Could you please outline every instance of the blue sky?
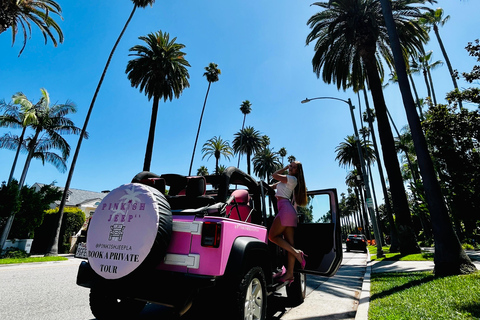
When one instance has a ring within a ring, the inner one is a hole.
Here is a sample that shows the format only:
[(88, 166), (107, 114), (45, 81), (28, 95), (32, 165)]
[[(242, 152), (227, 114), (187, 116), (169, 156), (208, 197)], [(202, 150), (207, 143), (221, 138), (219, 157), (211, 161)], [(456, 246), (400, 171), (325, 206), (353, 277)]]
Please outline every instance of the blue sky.
[[(312, 72), (313, 45), (306, 46), (305, 39), (310, 30), (305, 23), (320, 7), (310, 5), (314, 1), (290, 0), (264, 1), (187, 0), (183, 1), (157, 1), (152, 8), (138, 9), (116, 51), (96, 102), (88, 127), (90, 138), (83, 142), (70, 188), (96, 191), (110, 190), (130, 181), (134, 175), (142, 170), (152, 104), (143, 93), (130, 85), (125, 73), (126, 64), (130, 59), (128, 49), (142, 43), (137, 37), (161, 30), (185, 45), (186, 58), (189, 62), (190, 85), (178, 99), (160, 103), (151, 171), (158, 174), (167, 173), (187, 174), (199, 119), (208, 83), (203, 74), (209, 62), (217, 63), (222, 73), (218, 82), (212, 84), (207, 103), (192, 171), (203, 165), (213, 172), (216, 159), (202, 160), (201, 148), (203, 143), (215, 135), (232, 142), (234, 133), (240, 130), (243, 118), (239, 108), (244, 99), (252, 102), (252, 112), (246, 117), (246, 124), (269, 136), (275, 152), (283, 147), (303, 163), (308, 190), (336, 187), (340, 193), (346, 191), (344, 180), (350, 168), (341, 168), (335, 160), (335, 149), (353, 129), (347, 104), (332, 100), (319, 100), (301, 104), (302, 99), (323, 96), (349, 99), (358, 107), (358, 100), (352, 91), (338, 91), (335, 85), (326, 85)], [(17, 58), (23, 39), (20, 33), (13, 48), (10, 29), (0, 35), (0, 98), (9, 101), (14, 93), (21, 91), (32, 101), (37, 102), (40, 97), (40, 88), (46, 88), (53, 103), (75, 102), (79, 111), (70, 118), (81, 128), (90, 102), (111, 49), (132, 9), (130, 0), (107, 0), (59, 1), (63, 12), (63, 22), (56, 18), (64, 33), (65, 41), (55, 49), (50, 41), (45, 45), (41, 33), (33, 26), (33, 34), (21, 56)], [(480, 1), (440, 0), (434, 7), (442, 7), (451, 18), (440, 32), (454, 68), (461, 72), (470, 71), (476, 62), (463, 47), (480, 36), (477, 31)], [(56, 182), (58, 186), (65, 186), (67, 173), (61, 173), (51, 165), (33, 160), (25, 184)], [(387, 105), (399, 129), (407, 123), (397, 85), (390, 85), (385, 90)], [(453, 87), (445, 64), (432, 72), (438, 100), (444, 102), (443, 95)], [(14, 155), (14, 151), (0, 149), (0, 180), (7, 180)], [(426, 50), (433, 50), (433, 60), (444, 60), (433, 33)], [(416, 76), (416, 83), (420, 96), (427, 96), (422, 76)], [(25, 158), (23, 154), (15, 172), (15, 179), (20, 177)], [(237, 165), (237, 158), (223, 159), (219, 162), (224, 165)], [(67, 136), (74, 153), (78, 136)], [(9, 131), (18, 135), (20, 131), (0, 128), (1, 135)], [(380, 202), (383, 197), (377, 182), (376, 189)], [(246, 162), (243, 156), (240, 167), (246, 171)], [(461, 79), (458, 86), (469, 87)], [(373, 173), (378, 177), (376, 165)]]

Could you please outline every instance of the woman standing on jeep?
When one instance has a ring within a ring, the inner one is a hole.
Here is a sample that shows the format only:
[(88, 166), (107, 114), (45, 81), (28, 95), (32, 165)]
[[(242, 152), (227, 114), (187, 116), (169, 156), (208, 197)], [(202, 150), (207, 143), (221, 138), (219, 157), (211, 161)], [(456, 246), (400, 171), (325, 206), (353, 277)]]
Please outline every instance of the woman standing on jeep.
[[(300, 250), (294, 248), (294, 232), (297, 225), (297, 213), (295, 207), (307, 205), (307, 196), (303, 170), (302, 165), (299, 161), (294, 161), (287, 166), (274, 172), (272, 177), (279, 182), (272, 186), (277, 189), (276, 193), (278, 212), (271, 226), (269, 233), (269, 240), (276, 244), (288, 252), (288, 260), (286, 272), (278, 281), (292, 283), (295, 275), (293, 273), (295, 260), (297, 260), (301, 263), (301, 267), (305, 268), (305, 254)], [(291, 199), (293, 194), (293, 205)], [(288, 174), (284, 173), (288, 170)]]

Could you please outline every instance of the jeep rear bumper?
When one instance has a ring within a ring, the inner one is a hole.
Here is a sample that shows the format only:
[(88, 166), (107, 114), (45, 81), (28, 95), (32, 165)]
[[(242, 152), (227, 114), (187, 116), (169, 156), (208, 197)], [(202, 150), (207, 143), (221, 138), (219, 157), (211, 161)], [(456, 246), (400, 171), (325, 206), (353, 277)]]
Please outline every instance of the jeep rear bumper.
[(157, 270), (144, 270), (132, 274), (120, 279), (112, 280), (105, 279), (98, 275), (91, 267), (88, 262), (82, 261), (79, 267), (77, 278), (77, 285), (97, 290), (105, 290), (110, 294), (119, 297), (127, 297), (168, 306), (176, 308), (181, 308), (187, 304), (195, 297), (199, 290), (216, 285), (216, 277), (194, 275)]

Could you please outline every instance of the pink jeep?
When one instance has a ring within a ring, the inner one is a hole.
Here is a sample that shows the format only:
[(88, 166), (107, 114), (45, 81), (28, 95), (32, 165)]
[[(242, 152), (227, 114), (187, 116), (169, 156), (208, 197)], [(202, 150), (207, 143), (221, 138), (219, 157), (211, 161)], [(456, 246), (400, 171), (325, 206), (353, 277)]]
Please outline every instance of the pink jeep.
[[(282, 271), (286, 258), (285, 253), (276, 246), (268, 241), (268, 229), (277, 211), (274, 191), (262, 181), (255, 181), (252, 177), (233, 167), (229, 167), (221, 176), (189, 177), (173, 174), (156, 175), (149, 172), (139, 173), (132, 182), (119, 187), (108, 194), (98, 207), (90, 223), (87, 235), (86, 248), (88, 260), (81, 263), (77, 277), (77, 284), (90, 289), (90, 304), (92, 312), (98, 320), (134, 318), (148, 302), (169, 306), (175, 312), (181, 315), (195, 302), (211, 303), (214, 298), (217, 314), (222, 319), (266, 319), (268, 297), (285, 285), (274, 280)], [(337, 195), (335, 189), (309, 192), (309, 205), (299, 211), (299, 222), (295, 235), (295, 246), (303, 250), (308, 256), (305, 269), (297, 268), (294, 282), (285, 288), (291, 303), (299, 304), (303, 302), (306, 292), (306, 274), (333, 276), (340, 266), (342, 255)]]

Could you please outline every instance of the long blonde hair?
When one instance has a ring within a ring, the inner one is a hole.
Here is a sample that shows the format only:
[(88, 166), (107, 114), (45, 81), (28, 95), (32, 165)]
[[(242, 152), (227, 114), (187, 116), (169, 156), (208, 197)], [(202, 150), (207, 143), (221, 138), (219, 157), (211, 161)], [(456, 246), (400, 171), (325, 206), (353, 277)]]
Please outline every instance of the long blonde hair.
[(302, 164), (298, 160), (293, 162), (297, 165), (297, 169), (295, 175), (294, 175), (297, 179), (297, 184), (294, 190), (295, 202), (298, 206), (306, 206), (308, 203), (306, 186), (304, 177), (304, 173)]

